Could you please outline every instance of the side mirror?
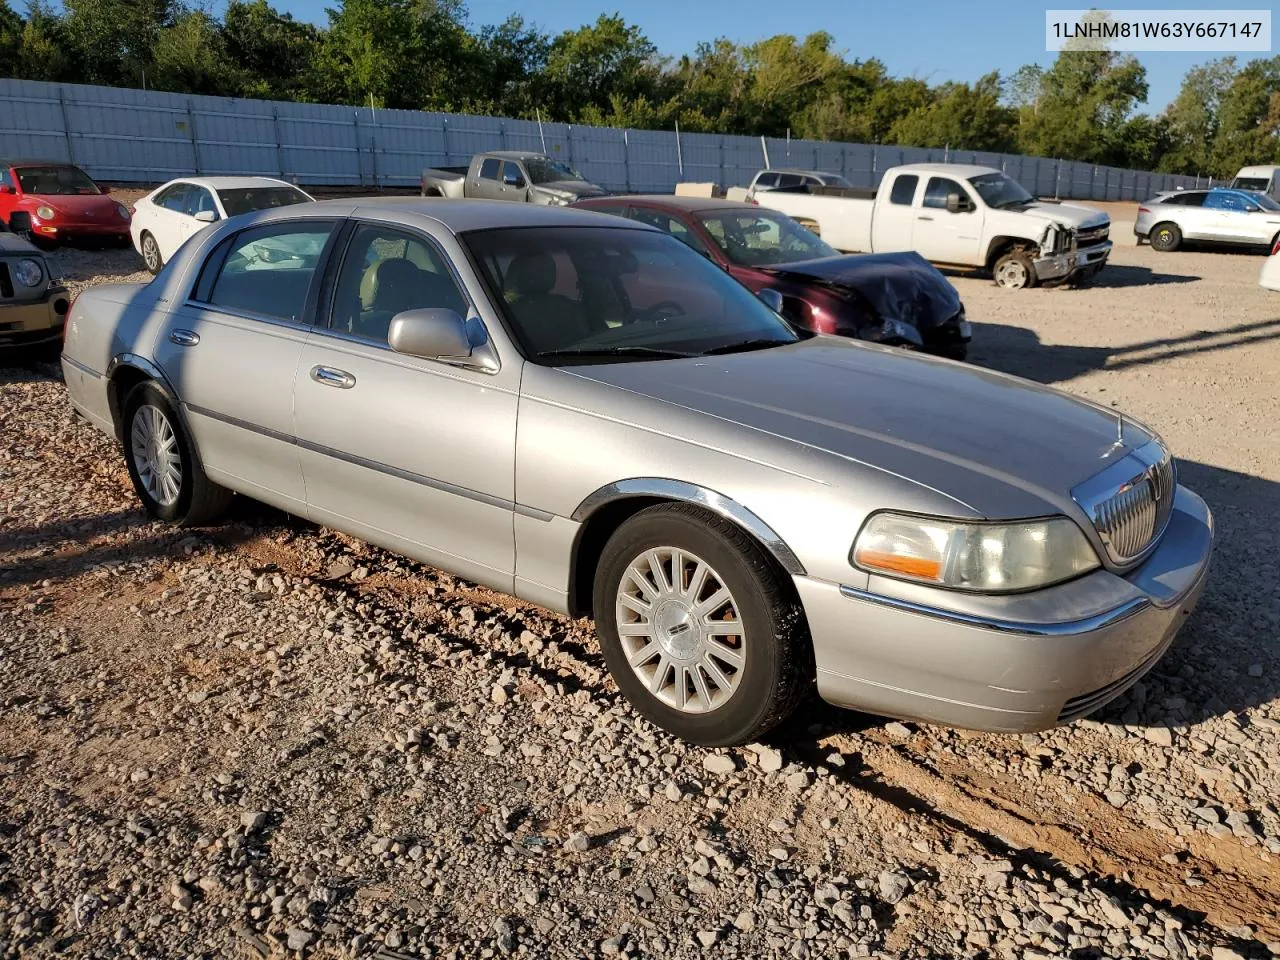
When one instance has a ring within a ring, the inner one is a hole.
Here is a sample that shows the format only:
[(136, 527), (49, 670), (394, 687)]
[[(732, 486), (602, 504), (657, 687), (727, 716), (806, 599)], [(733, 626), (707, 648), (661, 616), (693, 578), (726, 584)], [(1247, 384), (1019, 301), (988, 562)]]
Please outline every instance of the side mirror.
[(949, 213), (958, 213), (969, 212), (973, 209), (973, 205), (969, 198), (957, 193), (948, 193), (946, 200), (946, 208)]
[(777, 314), (781, 315), (783, 310), (783, 298), (780, 292), (772, 288), (764, 288), (757, 293), (757, 298)]
[(211, 210), (203, 210), (194, 214), (194, 219), (200, 222), (207, 223), (215, 222), (218, 218), (217, 212)]
[(427, 359), (460, 360), (471, 357), (472, 350), (466, 322), (457, 312), (446, 308), (420, 308), (401, 312), (392, 318), (388, 332), (388, 344), (395, 352)]
[(520, 174), (516, 173), (517, 174), (505, 174), (503, 181), (505, 185), (519, 188), (525, 186), (526, 181)]
[(13, 211), (9, 217), (8, 226), (11, 231), (16, 234), (30, 234), (32, 227), (31, 213), (25, 211)]

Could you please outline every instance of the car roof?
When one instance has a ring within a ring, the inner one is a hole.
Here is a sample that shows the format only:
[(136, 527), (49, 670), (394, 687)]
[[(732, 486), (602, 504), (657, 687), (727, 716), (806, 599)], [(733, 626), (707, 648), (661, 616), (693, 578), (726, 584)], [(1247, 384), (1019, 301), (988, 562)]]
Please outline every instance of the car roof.
[(700, 212), (723, 209), (732, 210), (749, 209), (759, 211), (760, 207), (754, 204), (717, 198), (661, 194), (638, 194), (636, 195), (615, 195), (604, 197), (586, 199), (575, 205), (588, 210), (600, 205), (632, 202), (652, 206), (691, 212)]
[(759, 173), (784, 173), (808, 175), (821, 177), (832, 176), (844, 176), (836, 171), (827, 171), (789, 167), (769, 167), (759, 171)]
[(491, 157), (507, 159), (554, 159), (543, 153), (526, 151), (500, 150), (496, 151), (484, 151), (481, 155), (485, 157)]
[(1274, 165), (1256, 165), (1242, 167), (1236, 175), (1237, 178), (1244, 177), (1254, 177), (1261, 176), (1268, 177), (1280, 171), (1280, 166)]
[(986, 166), (966, 164), (938, 163), (918, 163), (898, 166), (891, 169), (898, 172), (931, 173), (953, 176), (966, 179), (976, 176), (1002, 173), (996, 168)]
[(249, 177), (215, 176), (213, 177), (180, 177), (170, 181), (158, 189), (163, 189), (175, 183), (193, 184), (215, 190), (230, 189), (245, 189), (265, 187), (295, 186), (277, 178), (261, 177)]
[(325, 201), (274, 208), (261, 222), (298, 218), (311, 218), (327, 213), (337, 216), (356, 216), (362, 213), (395, 214), (434, 219), (454, 233), (497, 228), (573, 226), (605, 226), (640, 229), (653, 229), (645, 225), (588, 210), (504, 201), (411, 197), (368, 197)]

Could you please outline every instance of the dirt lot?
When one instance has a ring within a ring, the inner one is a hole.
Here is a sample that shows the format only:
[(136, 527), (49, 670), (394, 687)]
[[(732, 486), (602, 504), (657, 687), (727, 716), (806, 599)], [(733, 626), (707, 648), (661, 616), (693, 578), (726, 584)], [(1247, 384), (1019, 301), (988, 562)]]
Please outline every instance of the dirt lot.
[[(1044, 735), (991, 736), (889, 722), (812, 705), (765, 744), (728, 752), (690, 748), (637, 721), (608, 680), (588, 623), (567, 621), (246, 502), (219, 528), (175, 533), (143, 519), (117, 450), (69, 413), (54, 365), (34, 363), (0, 372), (0, 955), (181, 956), (580, 957), (1088, 957), (1229, 958), (1280, 955), (1280, 596), (1275, 519), (1280, 513), (1280, 298), (1255, 286), (1260, 257), (1217, 253), (1155, 254), (1148, 247), (1120, 249), (1093, 289), (1006, 293), (977, 278), (955, 278), (976, 328), (973, 360), (1112, 404), (1157, 427), (1180, 457), (1181, 478), (1209, 500), (1221, 534), (1215, 569), (1201, 606), (1169, 655), (1146, 680), (1094, 718)], [(77, 285), (135, 274), (136, 258), (120, 251), (60, 256)], [(944, 410), (938, 416), (982, 417), (982, 410)]]

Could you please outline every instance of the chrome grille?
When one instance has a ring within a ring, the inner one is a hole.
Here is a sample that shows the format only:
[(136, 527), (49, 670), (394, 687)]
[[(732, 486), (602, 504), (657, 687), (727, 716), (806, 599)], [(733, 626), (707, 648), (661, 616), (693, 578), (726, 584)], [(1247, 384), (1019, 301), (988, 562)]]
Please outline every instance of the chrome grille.
[(1085, 490), (1072, 492), (1075, 498), (1088, 513), (1113, 563), (1123, 566), (1139, 559), (1160, 537), (1171, 513), (1176, 485), (1176, 471), (1169, 453), (1156, 441), (1133, 453), (1084, 486)]
[(1109, 226), (1098, 227), (1082, 230), (1077, 234), (1077, 246), (1086, 246), (1101, 243), (1107, 240), (1109, 235)]

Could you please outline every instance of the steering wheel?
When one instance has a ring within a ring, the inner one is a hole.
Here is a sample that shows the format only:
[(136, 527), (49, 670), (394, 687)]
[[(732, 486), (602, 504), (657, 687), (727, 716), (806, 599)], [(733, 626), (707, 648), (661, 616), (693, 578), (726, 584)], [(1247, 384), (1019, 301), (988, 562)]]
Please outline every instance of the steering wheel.
[(663, 319), (685, 317), (687, 313), (681, 303), (672, 300), (663, 300), (637, 313), (635, 317), (635, 321), (659, 321)]

